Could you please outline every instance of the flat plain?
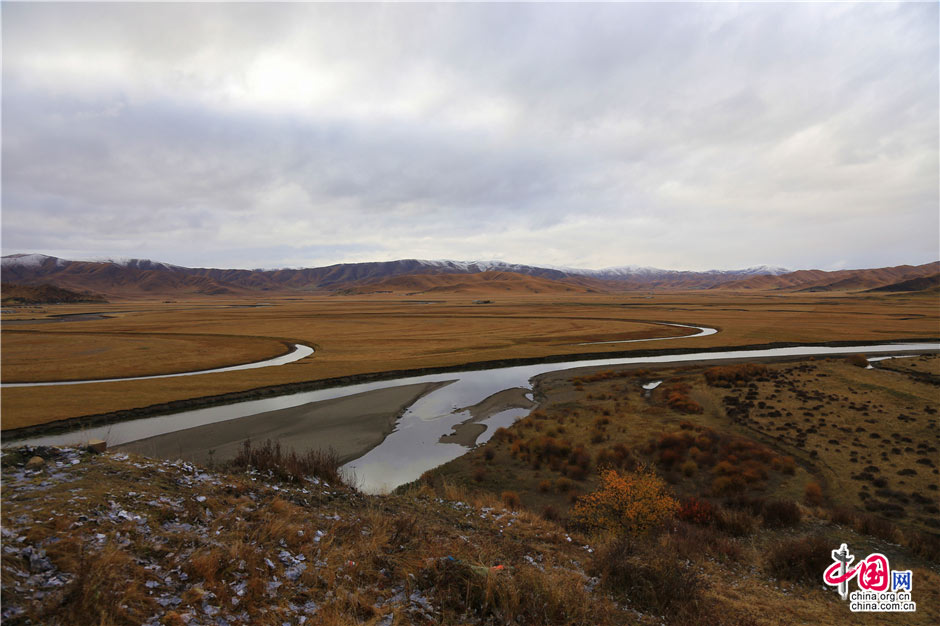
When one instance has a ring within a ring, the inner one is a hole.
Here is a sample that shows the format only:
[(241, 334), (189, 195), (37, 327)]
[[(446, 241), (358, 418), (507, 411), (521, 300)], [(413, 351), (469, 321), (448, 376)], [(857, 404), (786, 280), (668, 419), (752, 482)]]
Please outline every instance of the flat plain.
[[(382, 372), (446, 367), (488, 361), (657, 349), (695, 349), (785, 342), (810, 343), (841, 341), (875, 342), (893, 339), (937, 337), (940, 319), (933, 294), (879, 295), (705, 292), (601, 294), (497, 294), (487, 303), (450, 293), (434, 300), (393, 296), (272, 296), (259, 300), (205, 298), (172, 302), (133, 300), (108, 304), (79, 304), (27, 308), (4, 314), (0, 341), (3, 353), (2, 382), (22, 382), (172, 373), (255, 361), (286, 352), (288, 343), (303, 343), (316, 348), (315, 355), (278, 367), (186, 377), (101, 383), (78, 386), (5, 388), (2, 398), (3, 430), (72, 418), (285, 384)], [(720, 330), (711, 336), (642, 343), (577, 344), (690, 334), (688, 329), (660, 325), (655, 322), (704, 325)]]

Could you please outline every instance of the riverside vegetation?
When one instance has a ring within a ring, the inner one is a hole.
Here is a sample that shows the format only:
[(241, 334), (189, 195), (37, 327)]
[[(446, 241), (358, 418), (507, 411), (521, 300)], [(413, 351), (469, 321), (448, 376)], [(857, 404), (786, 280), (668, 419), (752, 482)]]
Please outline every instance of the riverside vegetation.
[[(936, 624), (940, 600), (935, 468), (928, 462), (936, 458), (935, 393), (939, 358), (928, 357), (891, 361), (869, 371), (861, 357), (784, 363), (705, 366), (655, 371), (631, 369), (554, 373), (539, 380), (540, 408), (465, 456), (386, 496), (366, 496), (341, 482), (335, 456), (321, 451), (299, 454), (266, 442), (247, 443), (234, 462), (215, 468), (120, 454), (51, 448), (3, 451), (2, 607), (4, 624), (628, 624), (735, 624), (844, 623), (880, 623), (881, 615), (856, 615), (820, 581), (833, 549), (845, 541), (856, 553), (883, 552), (897, 569), (912, 569), (917, 612), (903, 617), (911, 623)], [(647, 395), (641, 385), (655, 379), (665, 382)]]

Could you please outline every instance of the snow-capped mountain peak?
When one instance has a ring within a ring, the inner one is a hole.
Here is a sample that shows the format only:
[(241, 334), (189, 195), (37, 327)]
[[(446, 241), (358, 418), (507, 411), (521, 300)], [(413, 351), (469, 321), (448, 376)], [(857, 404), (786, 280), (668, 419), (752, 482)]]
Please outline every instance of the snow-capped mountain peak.
[(36, 268), (41, 266), (51, 259), (56, 261), (57, 266), (61, 266), (68, 261), (47, 255), (36, 253), (28, 254), (15, 254), (4, 256), (0, 260), (3, 268), (18, 267), (23, 267)]

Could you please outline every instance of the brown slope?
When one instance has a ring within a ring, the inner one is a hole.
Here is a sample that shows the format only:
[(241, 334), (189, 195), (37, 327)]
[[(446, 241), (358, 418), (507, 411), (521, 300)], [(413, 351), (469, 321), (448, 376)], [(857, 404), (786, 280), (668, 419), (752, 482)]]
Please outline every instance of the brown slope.
[(725, 290), (771, 290), (794, 291), (854, 291), (871, 289), (937, 273), (940, 269), (940, 261), (917, 266), (904, 265), (895, 267), (853, 270), (824, 271), (820, 270), (802, 270), (776, 276), (764, 275), (727, 283), (713, 288)]
[(240, 293), (242, 289), (201, 276), (193, 276), (181, 271), (159, 267), (148, 268), (132, 267), (106, 262), (67, 261), (52, 259), (34, 268), (4, 267), (3, 281), (21, 284), (47, 284), (74, 291), (92, 291), (111, 297), (169, 296), (182, 295), (220, 295)]
[(931, 291), (940, 291), (940, 272), (927, 276), (915, 278), (871, 289), (868, 291), (877, 292), (908, 292)]
[(361, 281), (351, 286), (346, 286), (335, 293), (345, 294), (396, 293), (421, 294), (450, 293), (476, 294), (523, 293), (585, 293), (599, 290), (576, 282), (541, 278), (509, 272), (490, 271), (473, 274), (423, 274), (399, 276), (382, 279)]
[(35, 285), (4, 284), (0, 288), (3, 305), (22, 305), (64, 303), (103, 303), (107, 302), (103, 297), (89, 293), (81, 293), (47, 284)]

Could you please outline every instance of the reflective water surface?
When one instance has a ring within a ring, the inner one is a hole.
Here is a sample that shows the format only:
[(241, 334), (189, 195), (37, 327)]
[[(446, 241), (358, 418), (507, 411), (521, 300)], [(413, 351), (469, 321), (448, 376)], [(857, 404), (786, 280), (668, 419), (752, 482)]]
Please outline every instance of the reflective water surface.
[[(908, 352), (932, 352), (940, 350), (940, 344), (912, 343), (906, 344), (849, 346), (845, 347), (807, 346), (761, 350), (731, 350), (719, 352), (693, 352), (669, 355), (573, 361), (427, 375), (324, 389), (131, 421), (64, 434), (16, 441), (33, 445), (60, 445), (77, 443), (93, 438), (105, 439), (112, 446), (164, 433), (381, 388), (425, 382), (455, 381), (419, 399), (403, 415), (393, 433), (374, 449), (343, 467), (364, 492), (381, 492), (416, 479), (425, 471), (459, 456), (467, 451), (465, 447), (452, 443), (440, 443), (440, 437), (449, 434), (457, 424), (469, 419), (469, 413), (460, 409), (474, 405), (500, 391), (516, 387), (531, 388), (530, 379), (544, 373), (572, 368), (634, 364), (665, 365), (672, 363), (750, 358), (826, 355), (863, 353), (884, 355)], [(487, 427), (477, 443), (486, 442), (498, 426), (506, 426), (527, 413), (526, 409), (510, 408), (479, 422)]]

